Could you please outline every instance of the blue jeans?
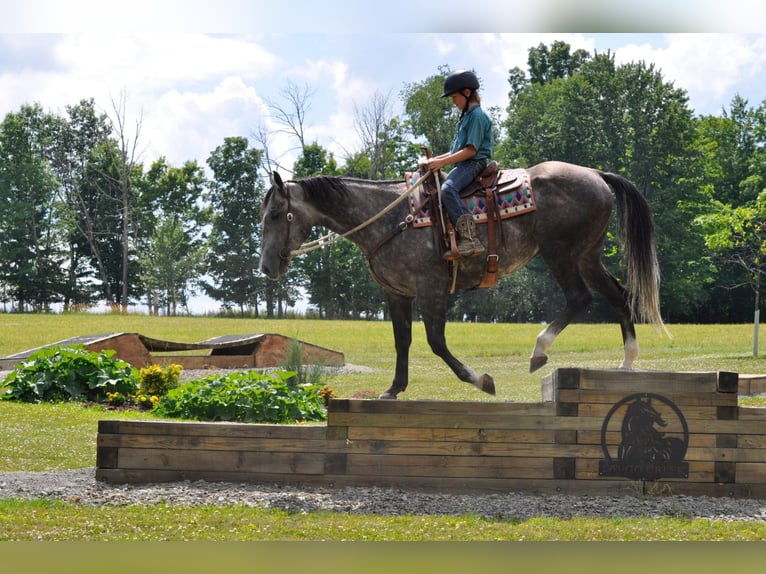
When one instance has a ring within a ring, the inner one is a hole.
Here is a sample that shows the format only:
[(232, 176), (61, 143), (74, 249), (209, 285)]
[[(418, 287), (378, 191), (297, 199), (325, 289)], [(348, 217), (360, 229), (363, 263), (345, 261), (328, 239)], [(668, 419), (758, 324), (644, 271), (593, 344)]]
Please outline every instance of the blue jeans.
[(451, 221), (454, 225), (460, 216), (469, 213), (459, 195), (460, 191), (466, 187), (474, 180), (475, 180), (487, 165), (487, 161), (484, 159), (478, 160), (470, 159), (459, 163), (451, 170), (442, 184), (440, 192), (442, 203)]

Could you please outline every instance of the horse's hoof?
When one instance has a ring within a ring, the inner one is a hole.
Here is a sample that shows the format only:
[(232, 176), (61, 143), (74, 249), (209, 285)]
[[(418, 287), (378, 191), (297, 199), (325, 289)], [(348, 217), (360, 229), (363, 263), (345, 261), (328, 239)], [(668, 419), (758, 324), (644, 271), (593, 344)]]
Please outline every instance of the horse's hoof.
[(530, 360), (530, 368), (529, 372), (532, 373), (544, 366), (548, 361), (547, 355), (543, 355), (541, 356), (533, 356)]
[(389, 391), (387, 391), (383, 393), (379, 396), (380, 401), (381, 400), (396, 400), (397, 398), (397, 394), (393, 392)]
[(495, 395), (496, 393), (494, 382), (493, 378), (489, 375), (485, 373), (481, 376), (477, 385), (476, 386), (482, 391), (491, 395)]

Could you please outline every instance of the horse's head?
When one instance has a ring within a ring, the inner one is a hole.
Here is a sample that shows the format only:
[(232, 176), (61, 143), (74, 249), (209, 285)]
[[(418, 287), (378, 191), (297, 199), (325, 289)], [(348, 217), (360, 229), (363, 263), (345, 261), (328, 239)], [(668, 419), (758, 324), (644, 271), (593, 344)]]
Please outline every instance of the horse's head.
[(667, 422), (662, 417), (660, 413), (654, 406), (650, 398), (638, 399), (631, 404), (627, 408), (624, 420), (627, 421), (634, 431), (639, 428), (648, 429), (653, 429), (654, 425), (662, 427), (667, 426)]
[(275, 280), (286, 273), (291, 257), (291, 252), (298, 248), (308, 236), (313, 225), (301, 207), (302, 195), (300, 187), (290, 182), (283, 182), (278, 173), (271, 173), (271, 186), (266, 195), (262, 207), (262, 222), (261, 256), (259, 266), (260, 271), (268, 277)]

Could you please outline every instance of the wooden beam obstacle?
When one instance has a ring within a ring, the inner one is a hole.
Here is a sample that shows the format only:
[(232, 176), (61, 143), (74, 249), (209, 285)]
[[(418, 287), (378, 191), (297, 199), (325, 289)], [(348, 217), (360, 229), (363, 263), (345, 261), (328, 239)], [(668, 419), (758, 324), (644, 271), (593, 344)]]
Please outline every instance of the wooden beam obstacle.
[[(155, 363), (165, 366), (172, 363), (179, 364), (185, 369), (208, 369), (215, 368), (230, 369), (278, 367), (284, 365), (293, 345), (300, 345), (303, 364), (321, 364), (325, 366), (341, 366), (345, 364), (343, 353), (273, 333), (224, 335), (197, 342), (178, 342), (156, 339), (137, 333), (118, 332), (105, 334), (79, 336), (25, 351), (0, 359), (0, 369), (12, 369), (18, 363), (26, 360), (36, 351), (43, 348), (82, 345), (87, 350), (97, 352), (105, 350), (115, 350), (115, 355), (138, 369)], [(180, 352), (194, 354), (176, 354)]]
[(345, 486), (379, 486), (432, 491), (479, 492), (574, 493), (600, 495), (678, 494), (766, 498), (766, 409), (738, 406), (738, 373), (723, 372), (656, 372), (565, 368), (556, 371), (542, 381), (542, 403), (353, 400), (336, 398), (329, 402), (327, 424), (285, 425), (103, 420), (99, 423), (96, 479), (109, 482), (128, 483), (192, 480)]

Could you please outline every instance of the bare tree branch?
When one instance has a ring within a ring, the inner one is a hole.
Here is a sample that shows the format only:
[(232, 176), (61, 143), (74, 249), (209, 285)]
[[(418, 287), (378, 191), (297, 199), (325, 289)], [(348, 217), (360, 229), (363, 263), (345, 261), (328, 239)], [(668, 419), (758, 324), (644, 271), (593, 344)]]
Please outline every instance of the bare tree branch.
[(386, 126), (390, 123), (392, 116), (390, 109), (390, 92), (384, 95), (376, 91), (367, 107), (359, 107), (354, 103), (355, 123), (355, 129), (362, 142), (363, 148), (370, 158), (370, 169), (368, 175), (370, 179), (384, 178), (387, 161), (387, 147), (388, 140)]
[(298, 140), (302, 150), (306, 145), (305, 137), (306, 115), (311, 108), (310, 101), (316, 90), (311, 88), (306, 84), (299, 86), (291, 81), (288, 81), (285, 87), (279, 92), (287, 102), (285, 106), (266, 100), (267, 106), (272, 111), (275, 122), (285, 127), (278, 133), (284, 133), (295, 136)]

